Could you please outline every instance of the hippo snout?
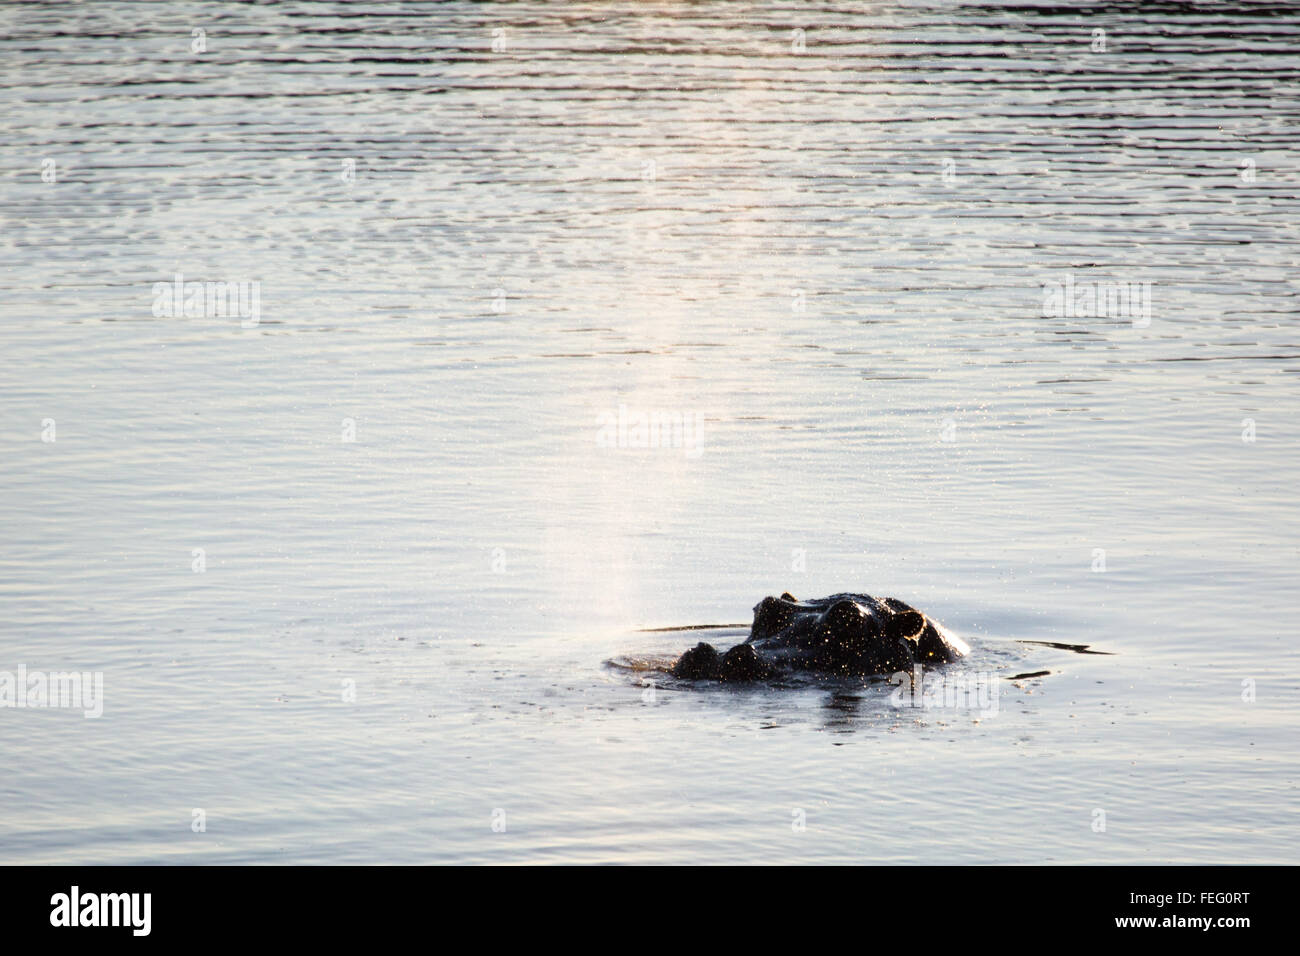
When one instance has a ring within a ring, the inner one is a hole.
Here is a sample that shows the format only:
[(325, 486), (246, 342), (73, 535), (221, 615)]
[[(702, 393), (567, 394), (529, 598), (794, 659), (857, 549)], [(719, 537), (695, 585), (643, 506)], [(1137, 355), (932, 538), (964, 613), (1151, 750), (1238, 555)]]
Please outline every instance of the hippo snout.
[(747, 643), (737, 645), (721, 655), (713, 646), (702, 642), (683, 654), (673, 669), (674, 676), (686, 679), (708, 679), (731, 682), (760, 680), (770, 676), (772, 668), (762, 660), (753, 646)]

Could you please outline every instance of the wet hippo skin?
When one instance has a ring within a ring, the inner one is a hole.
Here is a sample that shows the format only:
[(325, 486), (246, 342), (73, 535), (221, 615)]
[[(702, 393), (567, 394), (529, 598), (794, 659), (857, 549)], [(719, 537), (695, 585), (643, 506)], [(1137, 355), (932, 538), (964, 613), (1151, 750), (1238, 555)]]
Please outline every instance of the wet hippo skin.
[(807, 671), (846, 676), (880, 675), (909, 670), (916, 664), (948, 663), (970, 653), (966, 643), (903, 601), (861, 594), (843, 593), (800, 602), (787, 592), (778, 597), (766, 597), (756, 606), (749, 639), (722, 654), (705, 642), (683, 653), (672, 669), (677, 678), (728, 681), (755, 681), (774, 677), (785, 671)]

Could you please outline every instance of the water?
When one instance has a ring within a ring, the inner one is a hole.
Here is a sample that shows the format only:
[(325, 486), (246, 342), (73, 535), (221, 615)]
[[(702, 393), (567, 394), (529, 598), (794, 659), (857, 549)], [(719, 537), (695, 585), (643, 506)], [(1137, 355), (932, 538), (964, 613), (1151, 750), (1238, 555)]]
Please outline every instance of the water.
[[(1297, 294), (1300, 17), (1277, 4), (1171, 4), (1081, 12), (1050, 5), (636, 3), (181, 5), (0, 6), (3, 373), (0, 377), (0, 670), (103, 672), (103, 717), (68, 709), (0, 709), (0, 847), (7, 862), (1294, 862), (1297, 814), (1295, 601), (1300, 370)], [(903, 597), (966, 637), (975, 653), (953, 672), (1000, 679), (997, 712), (893, 707), (890, 687), (686, 688), (650, 670), (701, 635), (640, 628), (745, 623), (759, 598), (788, 589), (801, 598), (848, 590)], [(259, 315), (154, 315), (155, 284), (184, 279), (258, 283)], [(1044, 316), (1045, 283), (1148, 282), (1150, 315)], [(605, 447), (620, 409), (698, 424), (676, 448)], [(1025, 640), (1091, 645), (1090, 656)]]

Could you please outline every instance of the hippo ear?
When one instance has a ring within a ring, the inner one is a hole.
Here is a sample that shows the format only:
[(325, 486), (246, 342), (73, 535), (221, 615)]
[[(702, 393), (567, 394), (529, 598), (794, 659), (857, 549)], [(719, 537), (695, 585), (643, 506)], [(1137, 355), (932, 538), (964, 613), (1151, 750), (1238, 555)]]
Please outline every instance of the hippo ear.
[(891, 639), (905, 639), (916, 640), (927, 624), (923, 615), (916, 611), (910, 609), (893, 614), (886, 625), (886, 636)]
[(782, 593), (780, 597), (781, 600), (797, 603), (797, 599), (789, 592), (787, 591)]

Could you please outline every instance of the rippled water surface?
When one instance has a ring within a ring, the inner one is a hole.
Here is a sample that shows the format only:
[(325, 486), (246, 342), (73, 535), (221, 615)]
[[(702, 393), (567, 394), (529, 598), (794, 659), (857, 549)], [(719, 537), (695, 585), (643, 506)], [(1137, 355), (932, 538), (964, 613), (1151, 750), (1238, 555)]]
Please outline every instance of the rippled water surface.
[[(0, 709), (0, 849), (6, 862), (1294, 862), (1297, 838), (1297, 522), (1300, 15), (1284, 4), (464, 3), (106, 4), (0, 5), (0, 462), (0, 669), (103, 672), (103, 717), (68, 709)], [(753, 604), (787, 589), (804, 598), (850, 590), (903, 597), (965, 636), (975, 650), (950, 676), (998, 681), (997, 709), (894, 707), (889, 686), (689, 687), (654, 670), (701, 633), (640, 629), (718, 623), (717, 644), (743, 639)], [(257, 315), (168, 313), (175, 276), (257, 284)], [(1136, 282), (1150, 310), (1052, 312), (1050, 289)], [(635, 448), (639, 416), (678, 419), (677, 447)]]

